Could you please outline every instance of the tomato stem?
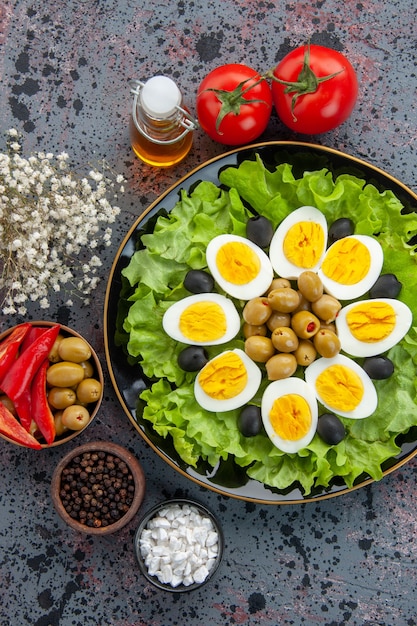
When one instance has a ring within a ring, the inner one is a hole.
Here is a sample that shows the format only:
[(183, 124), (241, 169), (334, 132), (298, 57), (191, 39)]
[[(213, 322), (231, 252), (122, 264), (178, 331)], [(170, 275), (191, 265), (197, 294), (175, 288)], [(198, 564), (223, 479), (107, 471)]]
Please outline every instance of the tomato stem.
[(345, 70), (343, 69), (333, 73), (319, 78), (310, 67), (310, 44), (307, 44), (302, 67), (296, 81), (287, 81), (280, 79), (271, 71), (266, 74), (272, 80), (286, 86), (284, 93), (289, 94), (293, 93), (291, 104), (291, 111), (294, 121), (297, 121), (294, 111), (297, 100), (300, 96), (316, 92), (320, 84), (333, 78)]

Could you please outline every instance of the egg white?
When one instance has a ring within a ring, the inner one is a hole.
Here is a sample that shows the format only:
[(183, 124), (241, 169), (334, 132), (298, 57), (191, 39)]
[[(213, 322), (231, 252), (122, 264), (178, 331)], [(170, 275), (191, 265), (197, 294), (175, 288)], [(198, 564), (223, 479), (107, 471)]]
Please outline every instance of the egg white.
[[(349, 285), (343, 284), (335, 281), (326, 276), (320, 267), (318, 270), (318, 274), (323, 284), (325, 292), (340, 300), (352, 300), (360, 297), (370, 289), (379, 277), (383, 263), (383, 251), (381, 246), (377, 240), (370, 236), (366, 235), (351, 235), (346, 238), (358, 240), (367, 247), (370, 254), (371, 262), (370, 268), (364, 278), (355, 284)], [(338, 242), (334, 242), (327, 250), (322, 262), (324, 261), (329, 252)]]
[[(242, 300), (248, 300), (263, 295), (269, 287), (273, 278), (273, 270), (269, 258), (261, 248), (248, 239), (237, 235), (223, 234), (212, 239), (209, 243), (206, 250), (206, 258), (208, 267), (213, 277), (217, 283), (226, 293), (235, 298)], [(237, 285), (226, 280), (221, 274), (216, 263), (216, 257), (220, 248), (228, 242), (238, 242), (246, 244), (257, 256), (260, 262), (260, 269), (258, 275), (253, 279), (247, 283), (242, 285)]]
[[(412, 314), (408, 306), (401, 301), (395, 299), (383, 298), (367, 300), (352, 303), (342, 308), (339, 313), (335, 321), (338, 335), (341, 343), (341, 347), (343, 351), (352, 356), (363, 357), (368, 357), (382, 354), (398, 343), (406, 335), (412, 324)], [(371, 304), (377, 302), (383, 302), (391, 305), (395, 311), (396, 317), (396, 323), (394, 328), (390, 335), (383, 340), (371, 343), (360, 341), (353, 335), (347, 322), (346, 317), (350, 310), (359, 304), (363, 304), (368, 302)]]
[[(205, 293), (188, 296), (176, 302), (168, 308), (163, 317), (162, 323), (164, 331), (173, 339), (186, 344), (203, 346), (206, 345), (217, 345), (225, 343), (234, 338), (239, 333), (241, 322), (240, 317), (232, 301), (223, 295), (215, 293)], [(223, 336), (216, 340), (206, 341), (203, 340), (199, 341), (191, 340), (182, 333), (180, 329), (180, 318), (182, 313), (191, 305), (199, 302), (213, 302), (217, 304), (222, 308), (226, 318), (226, 331)]]
[[(246, 404), (254, 397), (258, 390), (262, 379), (262, 373), (258, 366), (247, 356), (245, 352), (239, 349), (224, 352), (210, 360), (200, 371), (195, 380), (194, 387), (194, 395), (197, 402), (201, 407), (211, 412), (220, 412), (233, 410)], [(246, 386), (242, 391), (234, 397), (222, 400), (216, 399), (208, 395), (201, 386), (199, 380), (201, 375), (206, 367), (227, 352), (233, 352), (239, 355), (244, 364), (248, 378)]]
[[(329, 410), (340, 416), (356, 419), (361, 419), (369, 416), (373, 414), (377, 408), (378, 400), (376, 389), (372, 381), (363, 369), (355, 361), (344, 355), (339, 354), (331, 358), (319, 358), (308, 366), (305, 370), (305, 380), (314, 392), (319, 402)], [(362, 399), (355, 409), (351, 411), (341, 411), (323, 401), (316, 388), (316, 381), (318, 376), (326, 369), (337, 364), (339, 364), (349, 368), (358, 374), (364, 386), (364, 393)]]
[[(300, 274), (307, 269), (313, 271), (317, 271), (325, 254), (328, 229), (325, 217), (318, 209), (312, 206), (304, 206), (295, 210), (286, 217), (279, 225), (275, 232), (270, 244), (269, 255), (273, 269), (280, 276), (291, 280), (297, 279)], [(288, 260), (284, 253), (283, 246), (284, 240), (288, 230), (299, 222), (310, 222), (317, 223), (322, 227), (324, 235), (324, 245), (323, 250), (316, 264), (312, 267), (299, 267)]]
[[(289, 378), (275, 381), (269, 384), (264, 393), (262, 398), (261, 409), (262, 419), (265, 430), (272, 443), (280, 450), (287, 453), (294, 453), (306, 447), (312, 440), (316, 431), (318, 419), (318, 407), (316, 397), (313, 390), (307, 384), (304, 380), (297, 378)], [(297, 440), (287, 440), (282, 438), (277, 434), (272, 425), (269, 417), (274, 401), (279, 398), (289, 394), (296, 394), (304, 398), (308, 404), (310, 409), (312, 421), (308, 432), (301, 438)]]

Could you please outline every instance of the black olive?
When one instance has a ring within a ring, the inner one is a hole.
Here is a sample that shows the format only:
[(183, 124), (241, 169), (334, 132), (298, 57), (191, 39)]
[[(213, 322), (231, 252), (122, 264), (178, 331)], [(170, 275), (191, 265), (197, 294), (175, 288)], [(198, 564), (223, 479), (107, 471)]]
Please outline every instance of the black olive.
[(318, 418), (317, 432), (324, 442), (330, 445), (335, 445), (342, 441), (346, 434), (344, 425), (336, 415), (329, 413), (324, 413)]
[(339, 218), (333, 222), (329, 228), (328, 233), (328, 244), (330, 245), (336, 241), (345, 237), (353, 234), (354, 230), (354, 223), (348, 218)]
[(180, 353), (178, 357), (178, 363), (179, 367), (185, 371), (191, 372), (198, 371), (204, 367), (208, 361), (208, 355), (206, 351), (203, 347), (199, 346), (188, 346), (187, 348), (183, 349)]
[(238, 420), (238, 426), (239, 430), (243, 436), (247, 437), (251, 437), (255, 436), (261, 432), (262, 426), (262, 421), (261, 412), (260, 408), (254, 405), (246, 405), (242, 410), (239, 415)]
[(269, 246), (274, 233), (272, 224), (266, 217), (259, 215), (249, 219), (246, 225), (246, 232), (247, 238), (260, 247), (265, 248)]
[(212, 292), (214, 288), (214, 280), (212, 276), (208, 273), (202, 270), (196, 270), (192, 269), (194, 270), (189, 270), (184, 280), (184, 287), (189, 291), (196, 294), (201, 293), (205, 293)]
[(381, 274), (370, 290), (369, 293), (370, 298), (397, 298), (402, 288), (402, 284), (397, 278), (394, 274)]
[(384, 356), (375, 356), (366, 358), (365, 357), (362, 367), (371, 379), (381, 380), (389, 378), (394, 372), (394, 365), (392, 361), (388, 358)]

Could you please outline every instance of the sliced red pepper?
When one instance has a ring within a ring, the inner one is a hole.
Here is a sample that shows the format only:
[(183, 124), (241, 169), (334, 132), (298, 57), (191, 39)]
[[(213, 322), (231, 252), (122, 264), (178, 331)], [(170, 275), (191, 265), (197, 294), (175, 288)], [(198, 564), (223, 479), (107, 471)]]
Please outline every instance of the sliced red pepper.
[(25, 337), (30, 330), (32, 326), (30, 323), (25, 323), (16, 327), (0, 344), (0, 382), (4, 377), (15, 360), (18, 351)]
[(39, 429), (48, 444), (53, 443), (56, 435), (54, 418), (48, 402), (46, 390), (46, 373), (49, 366), (49, 360), (45, 359), (34, 376), (31, 386), (31, 414)]
[(9, 438), (24, 446), (36, 449), (42, 449), (41, 444), (31, 435), (23, 427), (4, 405), (0, 401), (0, 431)]
[(35, 340), (45, 332), (45, 327), (39, 326), (32, 326), (31, 324), (31, 327), (27, 333), (22, 343), (21, 348), (21, 352), (22, 352), (28, 348)]
[(55, 341), (60, 329), (60, 325), (56, 324), (46, 330), (24, 351), (20, 355), (14, 362), (2, 382), (2, 388), (5, 393), (15, 404), (25, 393), (30, 386), (36, 372), (49, 353)]
[(29, 432), (32, 420), (31, 403), (31, 391), (30, 387), (25, 389), (24, 393), (15, 398), (14, 404), (15, 410), (22, 426)]

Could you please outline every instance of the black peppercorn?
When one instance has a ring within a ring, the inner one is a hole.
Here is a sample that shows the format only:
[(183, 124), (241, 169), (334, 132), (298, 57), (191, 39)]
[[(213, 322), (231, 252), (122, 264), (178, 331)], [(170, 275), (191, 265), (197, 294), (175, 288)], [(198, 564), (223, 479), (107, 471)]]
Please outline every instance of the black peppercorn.
[(134, 491), (133, 476), (125, 462), (115, 456), (102, 451), (95, 453), (84, 453), (74, 458), (62, 472), (60, 490), (60, 496), (64, 507), (71, 517), (88, 526), (98, 528), (107, 526), (115, 522), (126, 514), (133, 500)]

